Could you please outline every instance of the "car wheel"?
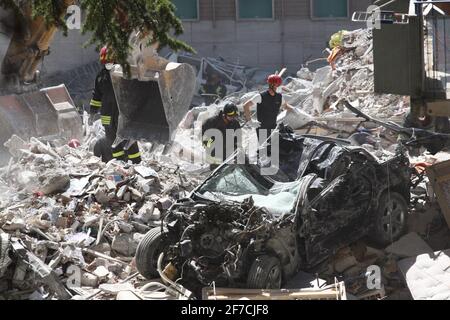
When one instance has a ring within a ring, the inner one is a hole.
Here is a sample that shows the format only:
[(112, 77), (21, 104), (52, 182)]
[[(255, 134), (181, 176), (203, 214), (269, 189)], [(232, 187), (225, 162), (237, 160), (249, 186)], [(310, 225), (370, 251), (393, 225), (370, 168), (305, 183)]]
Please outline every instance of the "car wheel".
[(160, 254), (164, 249), (165, 245), (163, 238), (164, 234), (168, 232), (165, 227), (161, 233), (161, 227), (157, 227), (148, 231), (146, 235), (138, 245), (135, 257), (137, 269), (141, 275), (148, 279), (151, 279), (159, 276), (157, 269), (157, 261)]
[(411, 112), (408, 112), (405, 117), (403, 122), (403, 126), (407, 128), (417, 128), (427, 130), (432, 130), (435, 124), (435, 120), (434, 117), (430, 116), (426, 116), (422, 121), (418, 118), (414, 116)]
[(247, 287), (251, 289), (280, 289), (282, 280), (282, 271), (280, 262), (278, 258), (271, 256), (264, 255), (256, 258), (257, 259), (253, 262), (248, 274), (247, 283)]
[(396, 192), (390, 192), (392, 193), (385, 192), (380, 198), (378, 207), (376, 213), (374, 231), (371, 237), (373, 241), (380, 245), (386, 246), (401, 237), (405, 232), (407, 224), (408, 206), (403, 196)]

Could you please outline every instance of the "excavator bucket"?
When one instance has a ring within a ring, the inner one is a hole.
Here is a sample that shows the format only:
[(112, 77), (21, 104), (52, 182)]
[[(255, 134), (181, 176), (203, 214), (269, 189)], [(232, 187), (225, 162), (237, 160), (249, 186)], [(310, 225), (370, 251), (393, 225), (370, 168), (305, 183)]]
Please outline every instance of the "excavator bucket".
[(125, 77), (120, 66), (116, 66), (111, 75), (113, 85), (119, 109), (119, 119), (117, 135), (121, 139), (166, 143), (170, 141), (173, 134), (181, 121), (188, 111), (194, 95), (196, 86), (196, 76), (194, 68), (190, 65), (171, 62), (157, 55), (155, 47), (146, 47), (135, 43), (136, 51), (132, 54), (131, 69), (131, 77)]
[(0, 96), (0, 147), (14, 134), (24, 139), (28, 139), (32, 137), (37, 137), (60, 136), (68, 139), (75, 138), (81, 141), (83, 137), (82, 122), (74, 104), (64, 84), (56, 87), (45, 88), (38, 91), (19, 95), (12, 95)]
[(113, 73), (112, 80), (119, 108), (119, 121), (118, 125), (117, 136), (123, 139), (165, 143), (171, 140), (171, 136), (187, 112), (194, 95), (196, 78), (193, 68), (188, 64), (169, 63), (166, 70), (162, 70), (154, 77), (149, 77), (145, 79), (127, 79), (120, 75)]

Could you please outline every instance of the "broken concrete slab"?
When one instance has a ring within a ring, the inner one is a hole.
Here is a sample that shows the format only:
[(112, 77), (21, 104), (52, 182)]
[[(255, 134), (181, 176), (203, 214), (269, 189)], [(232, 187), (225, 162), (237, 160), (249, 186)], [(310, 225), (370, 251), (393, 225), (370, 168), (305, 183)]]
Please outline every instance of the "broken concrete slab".
[(96, 288), (98, 286), (99, 282), (99, 278), (95, 275), (91, 273), (87, 272), (81, 272), (81, 286), (88, 287)]
[(116, 195), (118, 199), (122, 199), (124, 196), (128, 188), (128, 186), (127, 185), (123, 185), (123, 186), (118, 189), (120, 190), (118, 190)]
[(89, 177), (83, 177), (85, 178), (77, 179), (72, 179), (70, 180), (70, 184), (68, 188), (64, 193), (64, 195), (68, 197), (75, 196), (79, 196), (85, 192), (85, 189), (89, 182)]
[(416, 233), (413, 232), (406, 235), (401, 238), (385, 249), (386, 252), (391, 253), (403, 258), (408, 257), (413, 257), (421, 254), (428, 253), (432, 253), (433, 251), (431, 247)]
[(135, 218), (144, 223), (148, 223), (151, 220), (159, 220), (160, 218), (160, 213), (153, 202), (147, 202), (139, 209), (138, 214)]
[(157, 206), (159, 209), (166, 210), (170, 208), (173, 203), (173, 202), (170, 198), (166, 197), (164, 198), (160, 198), (157, 202)]
[(135, 253), (137, 248), (138, 243), (134, 240), (133, 235), (134, 234), (118, 234), (120, 235), (116, 235), (113, 239), (111, 248), (115, 251), (124, 256), (129, 257), (134, 256)]
[(442, 251), (438, 251), (430, 254), (424, 254), (414, 257), (405, 259), (398, 262), (399, 267), (405, 279), (412, 296), (416, 300), (450, 300), (450, 268), (450, 250), (446, 250)]
[(0, 278), (1, 278), (12, 261), (9, 256), (9, 252), (11, 244), (9, 235), (5, 233), (0, 233)]
[(60, 299), (68, 299), (72, 296), (70, 294), (58, 278), (53, 270), (49, 267), (41, 260), (28, 250), (23, 244), (18, 241), (12, 241), (12, 248), (15, 254), (16, 254), (20, 257), (21, 261), (26, 261), (26, 271), (29, 267), (33, 271), (37, 278), (35, 278), (39, 280), (48, 285), (51, 290), (57, 294)]
[(100, 279), (98, 280), (103, 280), (107, 278), (110, 272), (109, 271), (105, 266), (98, 266), (92, 273)]
[(116, 190), (116, 183), (114, 181), (107, 179), (106, 181), (105, 179), (105, 184), (108, 192), (110, 192)]
[(24, 220), (20, 218), (14, 218), (14, 219), (5, 223), (2, 227), (3, 230), (7, 231), (11, 231), (22, 230), (26, 228), (26, 224)]
[[(122, 199), (127, 203), (131, 201), (131, 192), (127, 191), (123, 196)], [(120, 198), (119, 196), (118, 198)]]
[(136, 201), (141, 201), (143, 198), (143, 194), (139, 191), (136, 189), (132, 187), (129, 187), (129, 190), (131, 194), (133, 200)]
[(344, 272), (346, 272), (358, 266), (358, 261), (354, 255), (350, 247), (346, 247), (339, 250), (333, 258), (332, 256), (332, 261), (330, 265), (332, 273), (336, 273), (340, 274)]
[(95, 192), (95, 198), (99, 203), (103, 205), (107, 205), (112, 199), (105, 188), (101, 187), (99, 187)]
[(69, 187), (70, 183), (70, 177), (66, 172), (57, 170), (57, 171), (48, 172), (44, 175), (40, 175), (39, 180), (41, 181), (41, 185), (39, 191), (43, 192), (44, 194), (49, 195), (55, 193), (64, 191)]
[(26, 149), (27, 145), (27, 144), (23, 139), (18, 136), (14, 134), (13, 134), (9, 140), (4, 143), (4, 145), (8, 150), (13, 157), (18, 157), (22, 154), (20, 150)]

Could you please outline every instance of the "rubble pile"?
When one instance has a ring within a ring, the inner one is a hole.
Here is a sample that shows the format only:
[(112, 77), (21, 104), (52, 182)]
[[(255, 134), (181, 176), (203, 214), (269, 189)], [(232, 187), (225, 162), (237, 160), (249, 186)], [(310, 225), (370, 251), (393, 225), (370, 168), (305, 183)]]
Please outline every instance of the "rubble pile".
[(359, 29), (354, 31), (344, 33), (340, 50), (334, 69), (330, 66), (323, 67), (311, 73), (307, 68), (300, 69), (297, 73), (297, 78), (290, 78), (290, 83), (284, 87), (284, 96), (288, 102), (314, 116), (320, 116), (325, 112), (327, 116), (338, 115), (345, 116), (345, 111), (339, 104), (340, 99), (346, 99), (365, 113), (378, 119), (387, 119), (405, 111), (409, 107), (407, 97), (387, 94), (374, 94), (374, 76), (372, 34), (371, 29)]
[[(0, 169), (0, 276), (0, 299), (68, 299), (75, 295), (86, 296), (102, 284), (123, 284), (135, 271), (132, 260), (139, 242), (150, 228), (157, 225), (164, 214), (174, 201), (187, 195), (200, 181), (201, 176), (185, 173), (168, 159), (160, 163), (147, 152), (149, 146), (143, 148), (147, 159), (138, 166), (112, 161), (106, 164), (89, 152), (87, 146), (72, 148), (67, 145), (53, 146), (34, 138), (27, 142), (14, 135), (8, 143), (13, 157), (7, 167)], [(10, 249), (14, 254), (5, 255)]]

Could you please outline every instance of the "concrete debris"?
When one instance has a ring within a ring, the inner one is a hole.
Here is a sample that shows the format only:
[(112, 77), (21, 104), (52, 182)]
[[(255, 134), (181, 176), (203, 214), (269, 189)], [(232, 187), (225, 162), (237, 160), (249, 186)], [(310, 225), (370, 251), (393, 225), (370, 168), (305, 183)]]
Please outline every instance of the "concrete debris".
[(427, 253), (432, 253), (433, 251), (431, 247), (416, 233), (409, 233), (398, 240), (386, 248), (385, 251), (388, 253), (394, 254), (402, 258), (411, 257)]
[[(138, 166), (115, 161), (105, 164), (91, 154), (88, 143), (77, 148), (70, 148), (57, 139), (46, 143), (34, 138), (28, 142), (12, 136), (8, 144), (12, 159), (7, 167), (0, 170), (0, 299), (91, 299), (110, 295), (99, 290), (94, 297), (90, 297), (88, 287), (95, 291), (102, 283), (119, 284), (134, 272), (132, 260), (138, 244), (150, 228), (159, 224), (160, 211), (166, 210), (173, 202), (192, 190), (206, 176), (187, 172), (177, 166), (176, 161), (159, 162), (162, 152), (152, 152), (151, 144), (141, 144), (145, 161)], [(140, 280), (135, 277), (123, 285), (129, 285)], [(22, 290), (29, 290), (27, 294), (17, 294)], [(92, 132), (88, 139), (95, 139)], [(7, 286), (9, 280), (14, 287)]]
[(93, 272), (93, 274), (101, 280), (104, 279), (106, 279), (110, 273), (108, 269), (107, 268), (103, 266), (98, 266)]
[(70, 184), (70, 178), (68, 174), (62, 171), (52, 172), (38, 178), (41, 182), (41, 186), (39, 191), (47, 195), (57, 192), (61, 192), (65, 190)]
[(113, 239), (111, 248), (122, 255), (125, 256), (129, 257), (134, 255), (136, 251), (138, 243), (134, 238), (132, 234), (118, 234), (120, 235), (116, 235)]
[(414, 300), (450, 300), (450, 289), (448, 284), (450, 283), (450, 272), (448, 267), (450, 264), (450, 249), (429, 254), (423, 254), (416, 257), (408, 258), (400, 261), (399, 266)]
[(99, 282), (99, 278), (95, 275), (88, 272), (82, 272), (81, 275), (81, 285), (83, 286), (90, 287), (94, 288), (98, 286)]

